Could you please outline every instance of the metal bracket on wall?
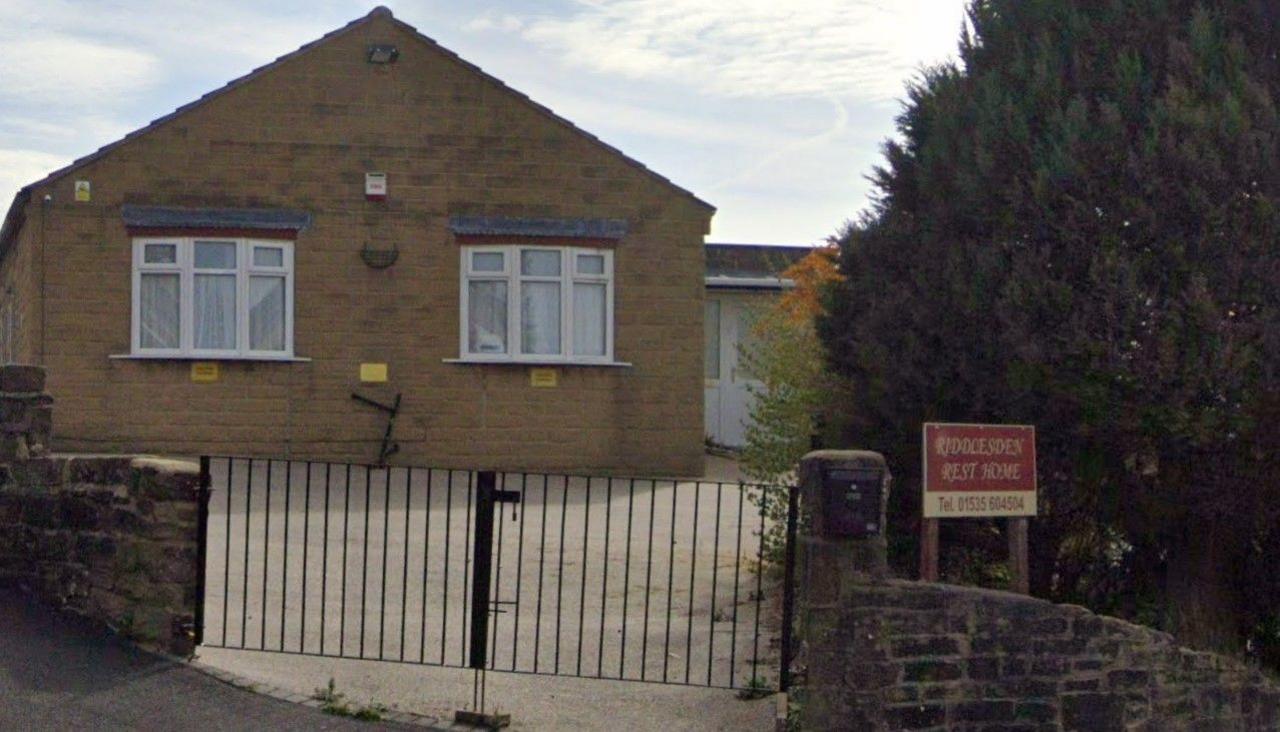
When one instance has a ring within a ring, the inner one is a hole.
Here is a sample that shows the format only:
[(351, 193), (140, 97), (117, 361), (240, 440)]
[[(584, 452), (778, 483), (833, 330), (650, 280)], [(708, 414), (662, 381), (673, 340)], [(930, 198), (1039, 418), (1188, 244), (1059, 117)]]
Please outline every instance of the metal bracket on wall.
[(351, 397), (355, 400), (372, 407), (388, 413), (388, 420), (380, 448), (377, 465), (385, 465), (387, 458), (399, 451), (399, 444), (391, 441), (395, 420), (401, 405), (401, 393), (396, 394), (393, 404), (389, 405), (380, 402), (363, 396), (357, 393), (352, 393)]

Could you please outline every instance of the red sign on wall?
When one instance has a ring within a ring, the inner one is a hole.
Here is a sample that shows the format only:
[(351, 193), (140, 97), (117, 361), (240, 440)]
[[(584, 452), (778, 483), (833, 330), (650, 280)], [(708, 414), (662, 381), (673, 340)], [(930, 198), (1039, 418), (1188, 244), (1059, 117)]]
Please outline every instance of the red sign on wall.
[(1037, 493), (1035, 433), (1034, 426), (925, 423), (923, 431), (923, 511), (926, 518), (1013, 516), (1036, 516), (1036, 497)]

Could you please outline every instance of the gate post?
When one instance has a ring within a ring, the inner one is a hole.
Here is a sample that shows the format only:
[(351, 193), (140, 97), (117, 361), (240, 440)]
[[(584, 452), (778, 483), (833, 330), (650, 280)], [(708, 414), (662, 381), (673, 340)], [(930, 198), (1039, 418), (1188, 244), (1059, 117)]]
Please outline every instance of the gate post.
[(838, 712), (825, 707), (838, 702), (832, 694), (823, 692), (832, 684), (859, 684), (863, 674), (876, 665), (870, 657), (863, 668), (844, 668), (844, 657), (829, 652), (838, 645), (840, 622), (858, 586), (888, 578), (887, 543), (884, 534), (891, 477), (884, 457), (876, 452), (824, 450), (810, 452), (801, 461), (799, 564), (799, 638), (809, 674), (802, 715), (814, 719), (835, 719)]
[(779, 689), (784, 694), (789, 690), (791, 683), (791, 661), (794, 655), (793, 638), (795, 594), (795, 572), (799, 501), (799, 489), (795, 487), (788, 487), (788, 502), (784, 554), (784, 573), (783, 586)]
[(197, 557), (195, 602), (192, 633), (193, 645), (198, 647), (203, 643), (205, 620), (205, 603), (208, 541), (209, 507), (211, 496), (211, 458), (203, 455), (200, 459), (200, 466), (197, 505)]
[(488, 658), (488, 633), (491, 598), (490, 593), (495, 503), (496, 474), (491, 471), (477, 472), (477, 491), (473, 554), (469, 667), (478, 670), (485, 669)]
[[(818, 589), (810, 580), (822, 578), (828, 581), (855, 577), (880, 579), (887, 576), (887, 542), (884, 534), (891, 477), (884, 456), (868, 451), (821, 450), (808, 453), (800, 463), (801, 539), (803, 577), (805, 589)], [(820, 595), (809, 593), (808, 599), (816, 601)]]

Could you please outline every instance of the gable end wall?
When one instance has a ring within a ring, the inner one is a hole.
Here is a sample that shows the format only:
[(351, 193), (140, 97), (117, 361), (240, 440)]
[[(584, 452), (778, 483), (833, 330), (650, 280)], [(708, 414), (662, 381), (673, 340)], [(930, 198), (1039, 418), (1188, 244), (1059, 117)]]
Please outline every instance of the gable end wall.
[[(369, 460), (376, 456), (386, 416), (351, 400), (352, 392), (387, 401), (402, 392), (405, 406), (394, 427), (400, 464), (698, 474), (702, 463), (702, 355), (703, 245), (711, 212), (704, 206), (445, 54), (386, 17), (374, 17), (213, 98), (32, 192), (32, 201), (53, 194), (46, 213), (46, 330), (25, 347), (48, 368), (49, 388), (61, 405), (56, 449), (184, 454), (217, 453)], [(295, 351), (306, 363), (222, 362), (216, 384), (191, 383), (189, 362), (110, 359), (130, 351), (130, 239), (119, 216), (122, 204), (284, 208), (310, 211), (315, 219), (295, 243)], [(615, 356), (629, 368), (560, 367), (558, 388), (530, 388), (528, 367), (447, 364), (458, 355), (459, 249), (446, 224), (456, 214), (553, 217), (626, 218), (631, 231), (616, 247)], [(35, 280), (30, 239), (20, 239), (0, 274)], [(358, 255), (363, 246), (400, 249), (399, 261), (386, 271), (367, 268)], [(365, 171), (387, 172), (390, 192), (386, 202), (367, 202), (362, 194)], [(362, 59), (367, 43), (397, 43), (401, 58), (390, 66), (372, 66)], [(390, 383), (364, 386), (357, 379), (361, 362), (388, 363)], [(92, 181), (93, 201), (76, 204), (72, 188), (76, 179)]]

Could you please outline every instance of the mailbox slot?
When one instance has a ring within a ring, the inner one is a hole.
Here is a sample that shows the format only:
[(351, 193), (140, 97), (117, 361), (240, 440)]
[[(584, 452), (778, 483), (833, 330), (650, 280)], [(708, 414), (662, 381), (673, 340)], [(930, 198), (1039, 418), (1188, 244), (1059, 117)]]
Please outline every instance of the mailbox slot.
[(829, 468), (823, 474), (823, 531), (827, 536), (840, 537), (867, 537), (881, 534), (881, 508), (885, 473), (883, 469), (868, 467), (864, 468)]

